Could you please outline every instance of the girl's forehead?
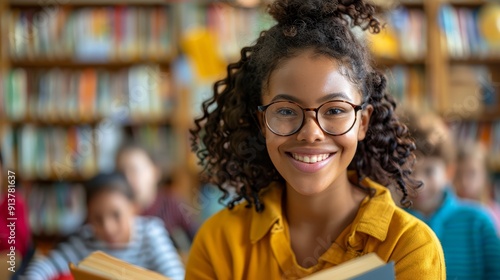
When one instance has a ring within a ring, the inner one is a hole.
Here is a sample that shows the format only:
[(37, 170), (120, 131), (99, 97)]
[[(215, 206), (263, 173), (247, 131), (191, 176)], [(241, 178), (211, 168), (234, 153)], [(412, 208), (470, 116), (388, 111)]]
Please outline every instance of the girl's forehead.
[(344, 66), (336, 60), (328, 56), (310, 51), (305, 51), (293, 57), (289, 58), (280, 64), (269, 76), (267, 87), (262, 91), (265, 98), (273, 98), (277, 95), (287, 94), (296, 96), (298, 100), (299, 98), (309, 99), (321, 99), (326, 95), (332, 95), (336, 94), (346, 100), (354, 102), (360, 102), (359, 91), (349, 77), (348, 71), (346, 71)]

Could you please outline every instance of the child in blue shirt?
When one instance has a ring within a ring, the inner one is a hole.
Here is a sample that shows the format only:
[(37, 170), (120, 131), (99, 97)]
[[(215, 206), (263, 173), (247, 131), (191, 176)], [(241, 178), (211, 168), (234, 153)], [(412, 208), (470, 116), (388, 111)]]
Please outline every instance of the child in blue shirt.
[(500, 279), (500, 240), (496, 234), (494, 224), (485, 209), (477, 203), (463, 201), (457, 198), (451, 187), (451, 180), (454, 174), (455, 153), (454, 146), (446, 126), (440, 118), (431, 114), (423, 114), (420, 118), (414, 113), (408, 111), (408, 127), (417, 147), (417, 160), (414, 171), (415, 177), (423, 182), (423, 186), (414, 200), (414, 207), (408, 211), (428, 224), (434, 231), (441, 242), (444, 253), (448, 279)]

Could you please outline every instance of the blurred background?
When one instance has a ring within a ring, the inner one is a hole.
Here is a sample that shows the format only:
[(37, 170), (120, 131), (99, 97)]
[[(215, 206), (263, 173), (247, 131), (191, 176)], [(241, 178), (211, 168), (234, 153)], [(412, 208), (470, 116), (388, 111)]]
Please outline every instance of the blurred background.
[[(226, 63), (238, 61), (240, 48), (252, 43), (261, 31), (271, 26), (274, 21), (265, 13), (267, 2), (255, 0), (238, 1), (110, 0), (0, 0), (0, 146), (4, 159), (4, 169), (16, 171), (16, 186), (29, 205), (29, 221), (37, 246), (48, 246), (77, 229), (85, 217), (81, 182), (100, 171), (109, 171), (115, 169), (115, 153), (123, 141), (133, 139), (149, 147), (159, 157), (163, 176), (162, 185), (184, 197), (202, 217), (204, 208), (198, 201), (199, 189), (205, 183), (200, 181), (196, 157), (190, 150), (189, 133), (194, 117), (199, 116), (201, 102), (212, 95), (212, 82), (224, 76)], [(388, 75), (390, 92), (400, 103), (420, 110), (438, 112), (448, 123), (458, 142), (479, 141), (488, 149), (488, 165), (498, 201), (500, 185), (500, 2), (475, 0), (451, 1), (422, 0), (401, 2), (380, 1), (380, 15), (388, 25), (379, 35), (368, 35), (358, 32), (371, 48), (375, 66)]]

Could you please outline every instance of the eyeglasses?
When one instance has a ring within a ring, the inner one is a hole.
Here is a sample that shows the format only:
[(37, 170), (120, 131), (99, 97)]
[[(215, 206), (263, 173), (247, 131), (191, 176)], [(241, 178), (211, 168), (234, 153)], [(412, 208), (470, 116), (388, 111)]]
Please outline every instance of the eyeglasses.
[(316, 116), (316, 120), (321, 129), (326, 133), (335, 136), (343, 135), (351, 130), (355, 123), (357, 118), (357, 112), (363, 108), (363, 104), (357, 105), (341, 100), (329, 101), (316, 108), (304, 108), (292, 101), (279, 101), (273, 102), (267, 105), (258, 106), (258, 110), (264, 113), (265, 122), (268, 128), (275, 134), (281, 136), (288, 136), (292, 135), (298, 131), (303, 127), (305, 118), (305, 111), (314, 111)]

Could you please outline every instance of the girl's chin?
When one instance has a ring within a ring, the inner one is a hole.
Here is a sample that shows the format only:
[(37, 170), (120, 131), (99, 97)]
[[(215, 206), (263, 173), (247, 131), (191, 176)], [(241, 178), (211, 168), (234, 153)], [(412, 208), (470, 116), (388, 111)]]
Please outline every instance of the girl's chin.
[[(288, 187), (293, 189), (294, 192), (304, 196), (313, 196), (318, 194), (321, 193), (329, 187), (325, 186), (322, 186), (322, 184), (311, 182), (303, 182), (292, 185), (289, 184)], [(313, 187), (294, 187), (294, 185), (297, 186), (315, 186)]]

